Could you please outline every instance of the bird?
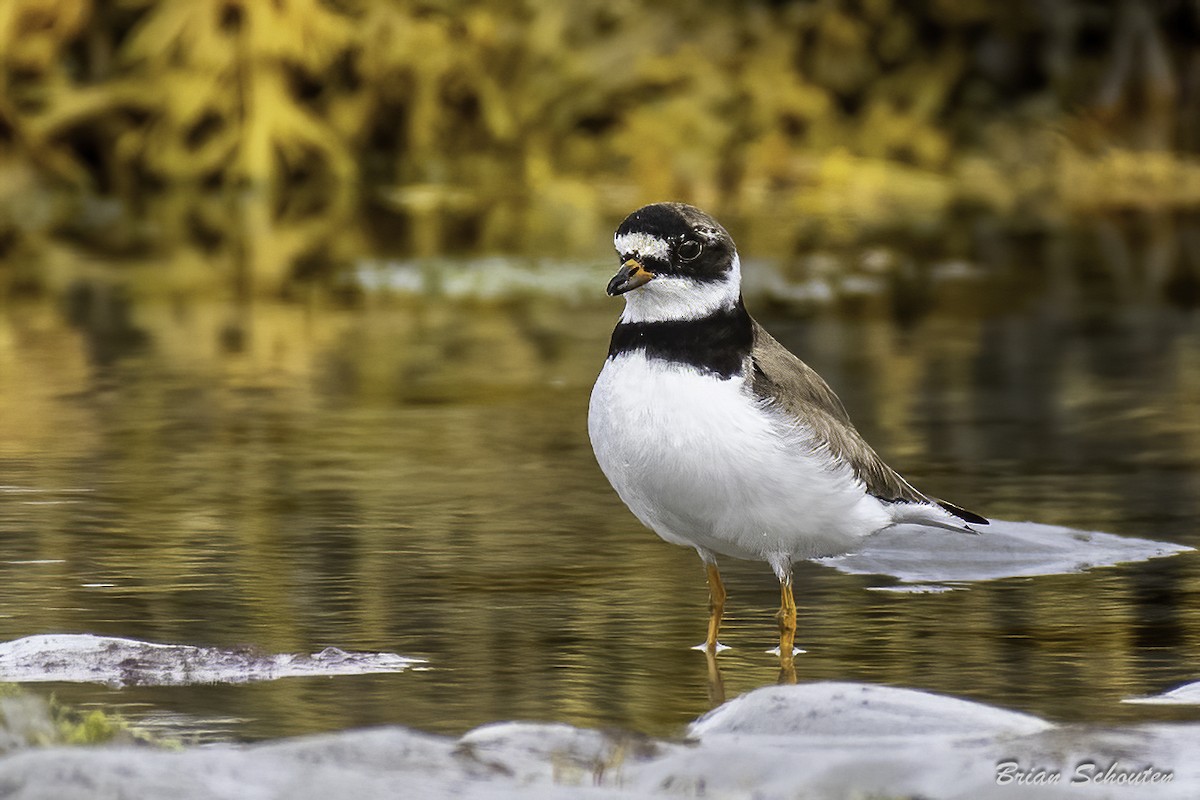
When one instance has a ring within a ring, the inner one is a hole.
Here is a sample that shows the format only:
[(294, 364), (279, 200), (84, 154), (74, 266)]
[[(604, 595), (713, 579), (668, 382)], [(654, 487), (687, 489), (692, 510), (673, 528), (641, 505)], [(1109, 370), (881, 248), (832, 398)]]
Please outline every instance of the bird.
[(732, 237), (713, 217), (691, 205), (671, 202), (643, 206), (624, 219), (613, 236), (620, 267), (607, 286), (607, 294), (626, 301), (589, 400), (588, 433), (597, 462), (616, 493), (637, 519), (668, 543), (694, 548), (705, 565), (709, 596), (709, 621), (703, 649), (711, 656), (725, 647), (717, 641), (727, 595), (718, 566), (717, 556), (767, 562), (780, 583), (779, 656), (789, 660), (795, 651), (796, 613), (791, 571), (795, 561), (851, 553), (875, 532), (906, 522), (972, 534), (989, 520), (957, 505), (925, 495), (884, 462), (857, 431), (838, 396), (816, 372), (772, 337), (747, 311), (742, 297), (740, 257)]

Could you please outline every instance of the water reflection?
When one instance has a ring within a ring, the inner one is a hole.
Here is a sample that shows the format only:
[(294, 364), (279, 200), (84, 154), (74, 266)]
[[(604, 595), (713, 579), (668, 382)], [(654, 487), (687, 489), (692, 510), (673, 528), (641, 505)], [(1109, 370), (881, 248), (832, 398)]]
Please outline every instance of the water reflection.
[[(203, 275), (194, 264), (101, 263), (58, 249), (5, 268), (0, 335), (0, 637), (67, 630), (221, 647), (252, 644), (274, 652), (313, 652), (328, 645), (429, 658), (431, 672), (229, 687), (57, 690), (65, 698), (191, 716), (197, 731), (218, 730), (249, 738), (388, 722), (453, 733), (496, 719), (533, 718), (673, 734), (714, 701), (781, 678), (771, 647), (777, 585), (761, 564), (722, 564), (730, 594), (722, 640), (735, 647), (712, 662), (690, 649), (702, 637), (707, 598), (700, 561), (638, 528), (592, 462), (584, 425), (586, 400), (618, 308), (600, 294), (609, 269), (598, 266), (595, 300), (536, 293), (498, 301), (347, 291), (344, 284), (296, 283), (286, 300), (267, 299), (230, 274)], [(892, 261), (883, 271), (846, 253), (836, 274), (806, 254), (759, 265), (793, 287), (826, 280), (836, 301), (769, 291), (749, 299), (761, 320), (829, 379), (877, 450), (927, 490), (1000, 518), (1027, 519), (1200, 545), (1193, 523), (1200, 508), (1200, 323), (1195, 309), (1200, 247), (1195, 220), (1087, 220), (1059, 232), (1020, 233), (983, 223), (887, 242)], [(796, 576), (799, 616), (797, 678), (877, 681), (950, 692), (1065, 720), (1190, 718), (1193, 710), (1119, 705), (1117, 700), (1194, 679), (1200, 634), (1198, 559), (1186, 556), (1079, 575), (998, 581), (951, 593), (918, 595), (865, 591), (880, 581), (801, 564)]]

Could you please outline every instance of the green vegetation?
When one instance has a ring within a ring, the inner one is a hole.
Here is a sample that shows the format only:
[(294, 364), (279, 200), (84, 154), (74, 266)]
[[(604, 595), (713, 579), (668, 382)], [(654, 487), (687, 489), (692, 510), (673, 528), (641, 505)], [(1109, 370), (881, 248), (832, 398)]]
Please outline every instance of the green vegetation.
[[(1200, 204), (1200, 99), (1195, 78), (1200, 19), (1191, 5), (1073, 0), (1050, 4), (882, 0), (697, 4), (640, 0), (525, 0), (9, 0), (0, 6), (0, 250), (37, 234), (69, 232), (110, 248), (165, 241), (226, 239), (232, 229), (304, 222), (297, 251), (328, 259), (328, 237), (367, 210), (406, 221), (404, 246), (420, 254), (460, 246), (513, 251), (548, 237), (555, 249), (591, 247), (613, 218), (644, 201), (677, 197), (729, 214), (820, 219), (832, 236), (850, 236), (864, 226), (906, 224), (977, 206), (1003, 214)], [(297, 268), (291, 253), (266, 270), (269, 283)]]
[(112, 743), (131, 744), (152, 744), (151, 738), (132, 728), (121, 716), (94, 710), (85, 712), (66, 706), (52, 698), (48, 701), (38, 695), (27, 693), (15, 684), (0, 684), (0, 754), (20, 747), (58, 745), (86, 745)]

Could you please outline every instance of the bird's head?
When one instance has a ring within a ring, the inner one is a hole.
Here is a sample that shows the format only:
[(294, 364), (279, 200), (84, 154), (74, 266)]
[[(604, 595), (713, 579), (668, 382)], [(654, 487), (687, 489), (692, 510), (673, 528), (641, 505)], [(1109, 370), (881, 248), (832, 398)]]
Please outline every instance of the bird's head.
[(678, 203), (661, 203), (642, 207), (628, 216), (617, 229), (613, 240), (622, 266), (606, 287), (609, 295), (625, 295), (626, 309), (622, 319), (627, 322), (697, 319), (734, 306), (740, 298), (740, 263), (733, 240), (721, 225), (706, 213), (694, 207)]

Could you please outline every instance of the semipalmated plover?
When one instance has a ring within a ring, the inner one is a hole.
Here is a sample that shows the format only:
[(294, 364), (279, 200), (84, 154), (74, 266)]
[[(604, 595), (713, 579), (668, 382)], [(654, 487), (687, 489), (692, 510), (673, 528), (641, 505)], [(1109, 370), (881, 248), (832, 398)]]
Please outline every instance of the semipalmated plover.
[(796, 610), (791, 584), (792, 564), (798, 560), (846, 553), (857, 548), (865, 537), (895, 524), (912, 523), (974, 533), (969, 524), (987, 525), (985, 517), (925, 495), (885, 464), (855, 429), (839, 399), (819, 375), (770, 336), (745, 310), (740, 288), (740, 261), (733, 240), (721, 225), (699, 209), (680, 203), (648, 205), (630, 214), (617, 229), (614, 242), (622, 266), (607, 286), (608, 295), (624, 295), (626, 305), (612, 336), (607, 358), (591, 394), (588, 423), (590, 439), (601, 469), (634, 516), (668, 542), (695, 548), (707, 567), (711, 614), (704, 648), (714, 654), (726, 595), (715, 560), (718, 555), (769, 562), (781, 585), (780, 657), (792, 658)]

